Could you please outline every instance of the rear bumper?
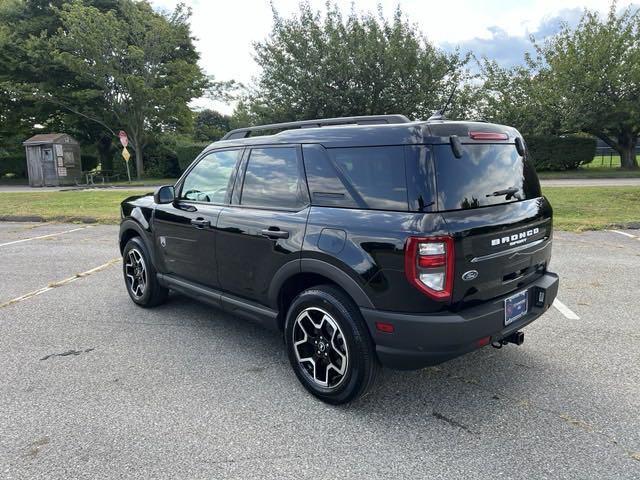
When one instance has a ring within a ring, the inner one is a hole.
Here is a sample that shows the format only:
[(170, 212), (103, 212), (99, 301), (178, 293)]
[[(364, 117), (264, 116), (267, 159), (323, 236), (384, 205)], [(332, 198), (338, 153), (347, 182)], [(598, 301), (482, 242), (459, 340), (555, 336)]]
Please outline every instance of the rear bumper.
[[(504, 327), (504, 299), (511, 295), (499, 297), (485, 304), (454, 313), (424, 314), (426, 315), (400, 313), (363, 308), (361, 310), (375, 344), (377, 355), (381, 363), (387, 367), (399, 369), (416, 369), (441, 363), (479, 348), (478, 341), (490, 335), (492, 341), (498, 341), (532, 322), (544, 313), (551, 305), (557, 294), (559, 280), (556, 274), (548, 273), (525, 287), (529, 292), (529, 310), (526, 315), (508, 326)], [(394, 327), (394, 333), (384, 333), (376, 330), (376, 322), (391, 323)], [(536, 305), (535, 300), (539, 291), (544, 291), (544, 302), (540, 305)]]

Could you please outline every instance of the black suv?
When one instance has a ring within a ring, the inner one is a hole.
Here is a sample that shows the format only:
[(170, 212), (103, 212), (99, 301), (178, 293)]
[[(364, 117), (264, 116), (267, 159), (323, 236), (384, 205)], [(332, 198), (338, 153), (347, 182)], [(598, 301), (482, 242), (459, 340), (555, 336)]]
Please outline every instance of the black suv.
[(175, 185), (161, 187), (152, 195), (129, 198), (122, 203), (120, 241), (126, 287), (133, 302), (148, 308), (166, 300), (170, 289), (282, 331), (292, 368), (306, 389), (324, 401), (338, 405), (362, 395), (373, 383), (379, 364), (400, 369), (415, 369), (443, 362), (486, 345), (523, 342), (521, 329), (547, 310), (557, 294), (558, 276), (548, 271), (552, 239), (552, 208), (544, 197), (521, 135), (513, 128), (480, 122), (412, 121), (398, 114), (295, 122), (235, 130), (203, 150)]

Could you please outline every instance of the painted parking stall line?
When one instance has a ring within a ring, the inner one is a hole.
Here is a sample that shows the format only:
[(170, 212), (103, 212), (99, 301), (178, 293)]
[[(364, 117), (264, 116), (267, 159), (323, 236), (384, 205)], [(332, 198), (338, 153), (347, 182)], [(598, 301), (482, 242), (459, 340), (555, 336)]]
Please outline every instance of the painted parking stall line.
[(556, 298), (553, 303), (552, 305), (564, 316), (568, 319), (571, 320), (579, 320), (580, 318), (577, 314), (572, 311), (572, 310), (559, 300)]
[(8, 242), (0, 244), (0, 247), (8, 246), (30, 241), (41, 239), (49, 238), (70, 233), (86, 229), (92, 226), (84, 226), (77, 228), (55, 233), (37, 236)]
[(625, 236), (633, 239), (640, 240), (640, 237), (637, 236), (629, 233), (617, 230), (609, 229), (611, 230), (607, 230), (607, 231)]
[(59, 281), (53, 282), (46, 286), (9, 300), (3, 303), (0, 303), (0, 308), (3, 308), (42, 294), (54, 289), (71, 283), (77, 280), (106, 269), (112, 265), (121, 261), (121, 257), (117, 257), (103, 264), (86, 271), (77, 274)]

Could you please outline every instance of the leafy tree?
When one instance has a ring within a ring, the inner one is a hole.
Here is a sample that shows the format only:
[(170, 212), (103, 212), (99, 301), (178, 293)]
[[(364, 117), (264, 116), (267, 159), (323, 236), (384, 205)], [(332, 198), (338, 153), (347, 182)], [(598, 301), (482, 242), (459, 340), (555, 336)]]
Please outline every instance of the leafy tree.
[(477, 107), (483, 120), (514, 126), (525, 135), (557, 135), (564, 133), (562, 124), (563, 112), (551, 105), (546, 94), (547, 80), (541, 72), (533, 73), (528, 66), (518, 66), (510, 68), (502, 68), (494, 61), (484, 59), (481, 66), (484, 81)]
[(231, 117), (220, 113), (214, 110), (207, 109), (201, 111), (196, 114), (194, 125), (194, 131), (193, 136), (196, 141), (203, 142), (212, 142), (220, 139), (225, 133), (231, 129), (230, 125)]
[(167, 16), (155, 12), (148, 3), (120, 0), (118, 12), (111, 10), (105, 12), (77, 0), (62, 7), (60, 13), (63, 27), (52, 41), (54, 58), (88, 87), (68, 93), (70, 98), (83, 104), (94, 99), (108, 106), (107, 113), (92, 111), (86, 116), (107, 126), (112, 114), (118, 127), (126, 130), (130, 137), (135, 156), (138, 178), (143, 174), (143, 151), (152, 132), (172, 132), (184, 127), (193, 120), (187, 104), (193, 98), (201, 95), (209, 82), (197, 64), (199, 56), (193, 45), (188, 23), (190, 12), (181, 5), (172, 13)]
[[(31, 53), (36, 47), (39, 37), (55, 30), (59, 24), (54, 17), (48, 15), (50, 8), (44, 1), (7, 0), (0, 3), (0, 148), (4, 153), (22, 150), (21, 142), (35, 133), (34, 124), (42, 122), (56, 111), (55, 107), (40, 104), (24, 97), (20, 86), (27, 81), (42, 81), (50, 72), (31, 62)], [(53, 72), (57, 76), (61, 72)]]
[(635, 151), (640, 128), (640, 11), (628, 8), (618, 13), (614, 2), (604, 19), (597, 12), (586, 11), (575, 30), (565, 24), (559, 33), (541, 43), (535, 43), (536, 56), (525, 58), (526, 66), (509, 69), (500, 68), (495, 63), (485, 59), (483, 63), (485, 102), (482, 109), (485, 117), (491, 120), (512, 124), (527, 133), (547, 133), (558, 134), (583, 132), (597, 137), (620, 153), (622, 168), (638, 168)]
[[(23, 140), (37, 132), (33, 125), (41, 124), (46, 131), (62, 131), (72, 134), (83, 143), (97, 143), (99, 152), (105, 152), (105, 138), (111, 144), (104, 127), (75, 114), (61, 104), (63, 89), (70, 90), (84, 87), (72, 72), (52, 59), (50, 39), (62, 26), (58, 10), (65, 2), (61, 0), (5, 0), (0, 3), (0, 148), (6, 151), (22, 149), (21, 144)], [(102, 11), (117, 8), (118, 0), (88, 0), (84, 3), (91, 4)], [(105, 109), (105, 105), (97, 104), (94, 98), (90, 105), (95, 109)], [(76, 100), (75, 109), (86, 110), (86, 106)], [(56, 96), (44, 96), (44, 92), (56, 92)]]
[(616, 3), (613, 2), (606, 18), (601, 18), (596, 12), (586, 11), (575, 31), (565, 25), (559, 33), (538, 47), (538, 63), (543, 71), (547, 71), (550, 77), (548, 93), (551, 101), (563, 111), (567, 130), (586, 132), (599, 138), (620, 153), (623, 168), (637, 168), (635, 149), (640, 131), (640, 17), (639, 10), (625, 9), (620, 15), (616, 11)]
[[(266, 41), (255, 43), (255, 60), (262, 69), (257, 83), (237, 109), (235, 117), (246, 122), (273, 122), (339, 116), (402, 113), (412, 117), (427, 117), (444, 103), (453, 86), (468, 78), (468, 74), (464, 68), (468, 58), (455, 53), (447, 54), (434, 47), (413, 23), (409, 23), (398, 6), (392, 18), (386, 19), (380, 10), (378, 16), (368, 13), (360, 14), (353, 10), (344, 18), (337, 4), (328, 2), (325, 14), (313, 10), (308, 2), (301, 2), (297, 16), (284, 19), (273, 9), (274, 27)], [(458, 100), (466, 93), (466, 89), (461, 89)], [(465, 103), (461, 101), (454, 104), (459, 106)]]

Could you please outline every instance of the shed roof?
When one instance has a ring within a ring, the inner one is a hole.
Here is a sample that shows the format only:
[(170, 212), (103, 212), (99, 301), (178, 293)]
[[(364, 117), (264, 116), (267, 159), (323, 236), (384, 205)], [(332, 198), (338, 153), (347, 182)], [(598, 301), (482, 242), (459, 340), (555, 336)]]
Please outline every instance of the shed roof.
[(58, 143), (62, 138), (67, 137), (71, 140), (63, 143), (72, 143), (77, 144), (78, 142), (74, 139), (70, 135), (62, 133), (49, 133), (47, 134), (37, 134), (23, 142), (23, 145), (35, 145), (53, 143)]

